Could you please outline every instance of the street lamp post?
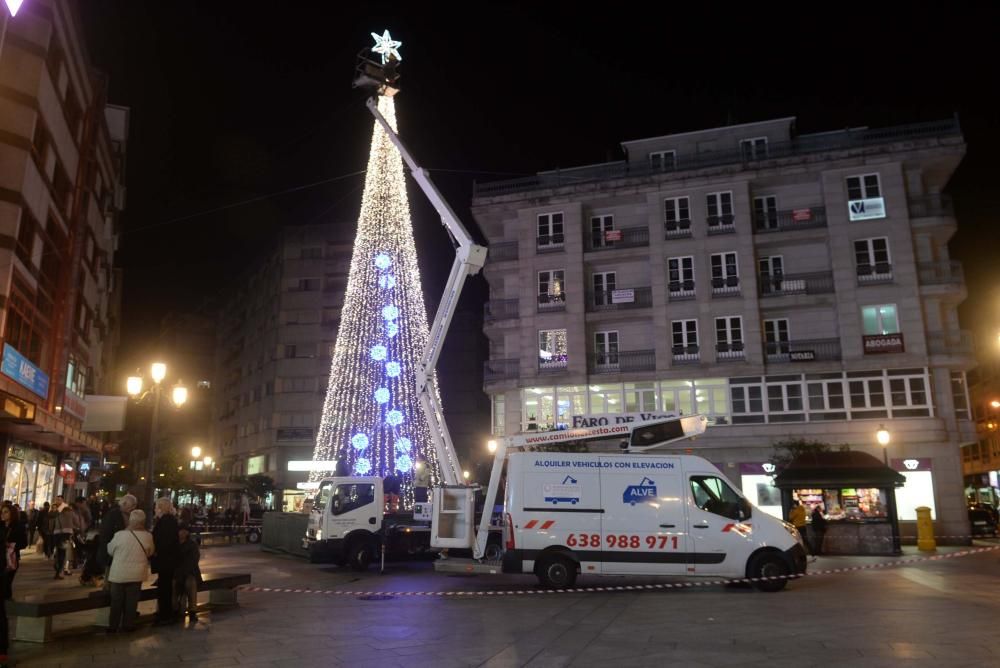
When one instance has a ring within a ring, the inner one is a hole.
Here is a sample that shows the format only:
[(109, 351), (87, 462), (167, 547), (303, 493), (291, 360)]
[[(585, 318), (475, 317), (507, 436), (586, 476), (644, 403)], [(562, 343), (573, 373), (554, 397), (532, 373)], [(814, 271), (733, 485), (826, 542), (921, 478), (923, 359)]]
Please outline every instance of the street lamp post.
[[(155, 495), (156, 477), (155, 468), (156, 446), (155, 439), (157, 432), (162, 391), (162, 381), (166, 378), (167, 368), (163, 362), (154, 362), (150, 368), (150, 376), (154, 385), (143, 393), (143, 380), (141, 376), (132, 376), (127, 379), (126, 387), (129, 394), (139, 403), (150, 396), (153, 403), (153, 410), (149, 437), (147, 475), (146, 477), (149, 497), (148, 506), (151, 518), (155, 510)], [(180, 407), (187, 401), (187, 389), (179, 380), (173, 387), (171, 399), (176, 407)]]
[(876, 441), (882, 446), (884, 463), (888, 468), (887, 448), (891, 439), (890, 432), (881, 424), (876, 433)]

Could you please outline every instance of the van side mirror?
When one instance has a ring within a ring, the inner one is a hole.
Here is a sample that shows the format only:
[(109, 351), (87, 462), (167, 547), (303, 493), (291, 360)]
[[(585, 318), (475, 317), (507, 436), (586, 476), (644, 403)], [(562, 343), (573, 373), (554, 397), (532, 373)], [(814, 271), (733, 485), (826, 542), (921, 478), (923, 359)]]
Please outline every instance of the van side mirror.
[(752, 507), (750, 503), (745, 499), (740, 499), (739, 506), (739, 518), (742, 522), (742, 520), (750, 519), (752, 515)]

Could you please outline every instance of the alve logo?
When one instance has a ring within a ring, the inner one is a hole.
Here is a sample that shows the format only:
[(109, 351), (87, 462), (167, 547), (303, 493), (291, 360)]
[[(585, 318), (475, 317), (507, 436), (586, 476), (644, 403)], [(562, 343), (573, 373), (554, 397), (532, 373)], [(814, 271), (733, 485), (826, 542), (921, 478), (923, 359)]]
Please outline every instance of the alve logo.
[(627, 486), (623, 494), (623, 502), (633, 506), (640, 502), (656, 497), (657, 493), (656, 482), (647, 477), (643, 477), (639, 484)]

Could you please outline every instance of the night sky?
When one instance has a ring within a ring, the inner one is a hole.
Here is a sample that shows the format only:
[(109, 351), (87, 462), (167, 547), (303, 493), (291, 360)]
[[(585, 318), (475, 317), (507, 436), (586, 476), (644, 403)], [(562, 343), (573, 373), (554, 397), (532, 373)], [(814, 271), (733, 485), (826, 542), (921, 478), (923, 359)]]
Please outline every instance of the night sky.
[[(257, 260), (280, 225), (339, 222), (347, 239), (353, 234), (364, 177), (346, 176), (365, 168), (372, 124), (361, 94), (350, 87), (357, 51), (373, 43), (368, 33), (388, 28), (402, 43), (402, 92), (396, 100), (402, 136), (471, 227), (467, 211), (473, 181), (527, 175), (539, 170), (618, 159), (622, 140), (795, 115), (800, 133), (862, 125), (880, 126), (946, 118), (958, 111), (969, 150), (949, 189), (957, 200), (960, 230), (952, 245), (953, 255), (964, 262), (971, 297), (963, 309), (966, 327), (1000, 323), (1000, 279), (994, 258), (1000, 237), (993, 222), (1000, 219), (1000, 116), (997, 112), (995, 29), (1000, 23), (998, 6), (912, 3), (893, 10), (878, 3), (773, 6), (755, 2), (748, 13), (734, 14), (725, 6), (694, 3), (705, 10), (678, 10), (679, 3), (660, 3), (668, 12), (626, 2), (617, 13), (584, 9), (585, 3), (404, 3), (366, 3), (82, 0), (80, 5), (94, 65), (110, 74), (110, 101), (133, 109), (127, 172), (128, 200), (117, 263), (125, 270), (124, 358), (151, 354), (159, 321), (170, 311), (198, 309), (230, 279)], [(429, 306), (433, 310), (451, 258), (450, 244), (436, 217), (415, 186), (409, 190)], [(484, 298), (482, 283), (474, 286), (466, 303)]]

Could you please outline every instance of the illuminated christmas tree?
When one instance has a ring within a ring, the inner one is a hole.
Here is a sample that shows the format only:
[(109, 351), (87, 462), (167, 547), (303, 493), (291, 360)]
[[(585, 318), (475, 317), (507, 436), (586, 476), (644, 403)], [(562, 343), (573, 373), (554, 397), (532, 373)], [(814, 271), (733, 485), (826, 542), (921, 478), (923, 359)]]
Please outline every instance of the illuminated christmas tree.
[[(415, 389), (414, 373), (428, 337), (428, 325), (417, 261), (401, 156), (380, 125), (375, 123), (356, 238), (319, 432), (313, 456), (314, 461), (338, 460), (340, 470), (366, 476), (400, 475), (405, 503), (412, 502), (412, 469), (419, 457), (427, 461), (433, 481), (438, 480), (438, 465), (433, 455), (429, 432)], [(397, 128), (393, 97), (381, 94), (377, 108), (393, 128)], [(334, 472), (313, 471), (310, 479), (315, 481)], [(397, 60), (396, 41), (388, 46)]]

